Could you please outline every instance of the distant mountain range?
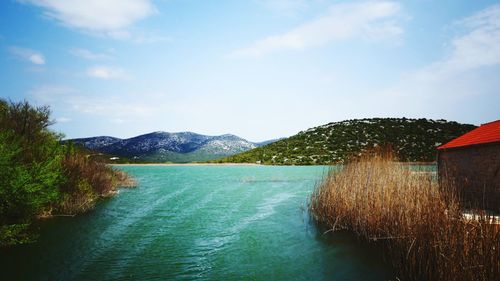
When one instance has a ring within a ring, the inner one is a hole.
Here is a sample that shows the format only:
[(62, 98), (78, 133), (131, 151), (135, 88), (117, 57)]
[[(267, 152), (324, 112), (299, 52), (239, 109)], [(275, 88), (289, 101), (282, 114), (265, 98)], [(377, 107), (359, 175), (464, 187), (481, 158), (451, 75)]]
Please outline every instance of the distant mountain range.
[(214, 161), (218, 163), (256, 163), (282, 165), (302, 165), (343, 163), (350, 157), (358, 155), (364, 151), (380, 146), (391, 146), (401, 161), (419, 161), (430, 162), (436, 159), (436, 147), (453, 139), (475, 128), (477, 126), (442, 120), (395, 118), (373, 118), (371, 119), (358, 119), (331, 123), (312, 128), (285, 139), (238, 154)]
[(435, 161), (436, 153), (436, 147), (475, 128), (477, 126), (443, 120), (396, 118), (374, 118), (370, 119), (356, 119), (330, 123), (303, 131), (291, 137), (257, 143), (248, 141), (235, 135), (228, 134), (217, 136), (210, 136), (187, 132), (174, 133), (162, 132), (155, 132), (126, 139), (104, 136), (68, 140), (91, 150), (105, 154), (105, 157), (118, 156), (117, 162), (170, 162), (177, 163), (198, 162), (231, 163), (256, 163), (282, 165), (309, 165), (342, 163), (351, 157), (378, 146), (391, 146), (401, 161), (422, 161), (426, 162)]
[(244, 139), (234, 135), (228, 134), (217, 136), (211, 136), (198, 134), (191, 132), (186, 132), (172, 133), (159, 131), (126, 139), (122, 139), (108, 136), (103, 136), (73, 139), (67, 140), (91, 150), (109, 155), (126, 158), (134, 161), (153, 162), (170, 162), (179, 163), (205, 161), (216, 159), (232, 155), (246, 151), (274, 142), (276, 140), (271, 140), (263, 142), (250, 142)]

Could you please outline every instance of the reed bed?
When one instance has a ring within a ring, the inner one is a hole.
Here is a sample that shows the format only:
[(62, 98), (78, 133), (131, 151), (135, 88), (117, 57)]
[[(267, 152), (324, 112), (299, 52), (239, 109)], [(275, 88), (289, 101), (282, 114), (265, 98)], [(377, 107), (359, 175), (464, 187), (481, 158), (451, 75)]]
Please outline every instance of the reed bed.
[(398, 164), (390, 153), (371, 153), (350, 162), (338, 171), (332, 170), (317, 187), (310, 198), (310, 211), (318, 223), (325, 224), (333, 231), (345, 229), (355, 232), (362, 240), (381, 245), (384, 250), (384, 259), (393, 266), (399, 280), (500, 280), (500, 228), (498, 224), (490, 224), (492, 218), (478, 211), (475, 220), (466, 219), (463, 215), (452, 185), (451, 181), (442, 181), (441, 185), (428, 173), (415, 173), (406, 165)]

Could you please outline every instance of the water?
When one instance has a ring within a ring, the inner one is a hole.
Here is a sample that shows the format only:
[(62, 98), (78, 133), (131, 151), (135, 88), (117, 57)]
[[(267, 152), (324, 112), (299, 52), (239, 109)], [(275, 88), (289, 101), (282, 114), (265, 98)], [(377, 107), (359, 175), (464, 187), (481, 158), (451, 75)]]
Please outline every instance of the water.
[(376, 250), (361, 244), (349, 233), (324, 234), (314, 226), (307, 213), (306, 201), (315, 184), (325, 172), (324, 167), (215, 166), (127, 166), (122, 168), (137, 178), (140, 187), (133, 189), (122, 189), (116, 197), (102, 202), (92, 212), (73, 218), (57, 218), (44, 221), (40, 226), (41, 235), (38, 243), (5, 249), (0, 251), (0, 269), (2, 280), (364, 280), (387, 280), (391, 278), (389, 270), (382, 264), (380, 255)]

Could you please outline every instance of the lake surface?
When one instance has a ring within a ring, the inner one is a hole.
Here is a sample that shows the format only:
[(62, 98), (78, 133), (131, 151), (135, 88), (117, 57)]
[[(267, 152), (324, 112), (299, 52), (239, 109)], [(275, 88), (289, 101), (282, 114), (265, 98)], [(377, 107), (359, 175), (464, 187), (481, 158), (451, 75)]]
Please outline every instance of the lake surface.
[(2, 280), (309, 280), (386, 280), (391, 278), (390, 271), (381, 262), (380, 252), (359, 243), (348, 233), (323, 234), (324, 230), (318, 230), (307, 214), (307, 198), (327, 169), (323, 167), (224, 166), (126, 166), (120, 168), (130, 173), (138, 180), (139, 186), (134, 189), (122, 189), (116, 197), (102, 202), (91, 212), (74, 218), (56, 218), (41, 222), (41, 234), (38, 243), (0, 250), (0, 269)]

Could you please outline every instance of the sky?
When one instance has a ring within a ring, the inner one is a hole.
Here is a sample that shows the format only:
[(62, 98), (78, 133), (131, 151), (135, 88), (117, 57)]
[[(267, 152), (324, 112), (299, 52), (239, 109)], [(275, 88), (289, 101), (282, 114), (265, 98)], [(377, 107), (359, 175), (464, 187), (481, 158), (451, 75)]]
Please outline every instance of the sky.
[(293, 135), (302, 130), (332, 122), (358, 118), (396, 117), (444, 119), (477, 125), (500, 119), (500, 1), (466, 0), (363, 1), (281, 0), (1, 0), (0, 5), (0, 98), (16, 101), (26, 100), (36, 105), (50, 105), (55, 123), (51, 128), (69, 138), (105, 135), (125, 138), (154, 131), (190, 131), (209, 135), (234, 134), (252, 141), (260, 141)]

